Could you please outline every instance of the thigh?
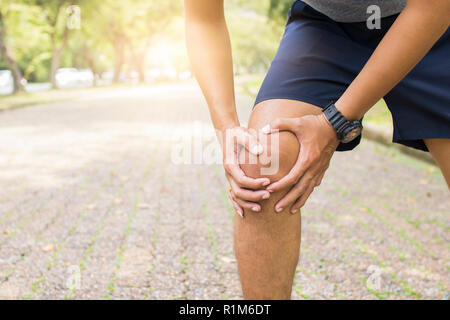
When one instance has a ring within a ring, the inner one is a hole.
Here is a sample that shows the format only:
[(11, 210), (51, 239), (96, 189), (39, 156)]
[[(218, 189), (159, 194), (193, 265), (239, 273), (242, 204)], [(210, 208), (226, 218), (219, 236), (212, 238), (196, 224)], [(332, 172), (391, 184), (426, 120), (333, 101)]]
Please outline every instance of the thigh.
[(314, 105), (296, 100), (284, 99), (271, 99), (269, 100), (265, 100), (257, 104), (254, 108), (249, 121), (249, 128), (259, 129), (265, 126), (277, 118), (295, 118), (307, 115), (318, 114), (322, 113), (322, 108)]
[(450, 139), (425, 139), (424, 141), (427, 147), (440, 168), (449, 188), (450, 188)]

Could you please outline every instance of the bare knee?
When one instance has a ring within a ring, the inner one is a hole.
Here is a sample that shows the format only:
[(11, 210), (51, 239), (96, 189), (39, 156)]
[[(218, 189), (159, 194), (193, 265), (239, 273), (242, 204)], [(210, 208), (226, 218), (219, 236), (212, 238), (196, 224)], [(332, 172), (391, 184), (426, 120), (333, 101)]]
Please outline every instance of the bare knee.
[(279, 180), (286, 175), (287, 175), (296, 162), (299, 151), (299, 144), (296, 136), (290, 132), (285, 131), (276, 134), (268, 135), (266, 139), (262, 139), (259, 141), (263, 144), (264, 152), (259, 156), (255, 156), (244, 149), (240, 154), (240, 166), (247, 176), (254, 178), (265, 177), (269, 178), (272, 183)]

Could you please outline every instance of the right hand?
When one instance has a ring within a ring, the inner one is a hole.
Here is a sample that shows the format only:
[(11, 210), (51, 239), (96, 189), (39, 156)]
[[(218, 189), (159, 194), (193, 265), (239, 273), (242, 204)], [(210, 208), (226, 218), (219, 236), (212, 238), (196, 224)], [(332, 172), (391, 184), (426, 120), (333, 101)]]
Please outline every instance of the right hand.
[(247, 129), (242, 127), (236, 127), (222, 131), (223, 163), (226, 177), (229, 182), (230, 186), (228, 191), (228, 195), (236, 212), (243, 218), (244, 214), (243, 208), (257, 212), (261, 211), (261, 206), (257, 202), (270, 197), (270, 193), (264, 188), (271, 183), (268, 178), (251, 178), (245, 175), (239, 164), (239, 152), (242, 147), (257, 156), (263, 153), (263, 148), (256, 135)]

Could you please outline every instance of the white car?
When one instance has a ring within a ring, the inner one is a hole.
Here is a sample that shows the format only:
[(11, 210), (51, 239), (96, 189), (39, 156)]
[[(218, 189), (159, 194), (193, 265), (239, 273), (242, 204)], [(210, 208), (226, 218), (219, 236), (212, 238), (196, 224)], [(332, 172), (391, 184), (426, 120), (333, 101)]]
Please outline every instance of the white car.
[(57, 70), (56, 77), (57, 88), (73, 88), (88, 87), (92, 87), (94, 82), (94, 76), (93, 72), (89, 69), (84, 69), (78, 70), (75, 68), (61, 68)]
[(59, 69), (58, 69), (55, 76), (56, 80), (56, 84), (58, 88), (72, 88), (77, 87), (78, 83), (78, 70), (75, 68), (61, 68)]
[(78, 80), (80, 85), (84, 86), (89, 87), (93, 86), (94, 82), (94, 75), (91, 69), (82, 69), (78, 71)]
[(14, 84), (12, 74), (10, 70), (0, 70), (0, 94), (9, 94), (13, 93), (14, 89)]

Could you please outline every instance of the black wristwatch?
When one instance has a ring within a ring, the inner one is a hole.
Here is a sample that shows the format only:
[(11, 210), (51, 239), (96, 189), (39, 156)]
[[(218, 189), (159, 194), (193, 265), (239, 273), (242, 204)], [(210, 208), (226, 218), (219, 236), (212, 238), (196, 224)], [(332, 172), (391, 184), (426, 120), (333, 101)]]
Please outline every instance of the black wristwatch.
[(334, 103), (330, 103), (323, 111), (324, 114), (328, 120), (335, 130), (337, 134), (338, 139), (343, 143), (347, 143), (353, 140), (361, 134), (363, 127), (361, 121), (350, 121), (346, 119), (336, 107)]

